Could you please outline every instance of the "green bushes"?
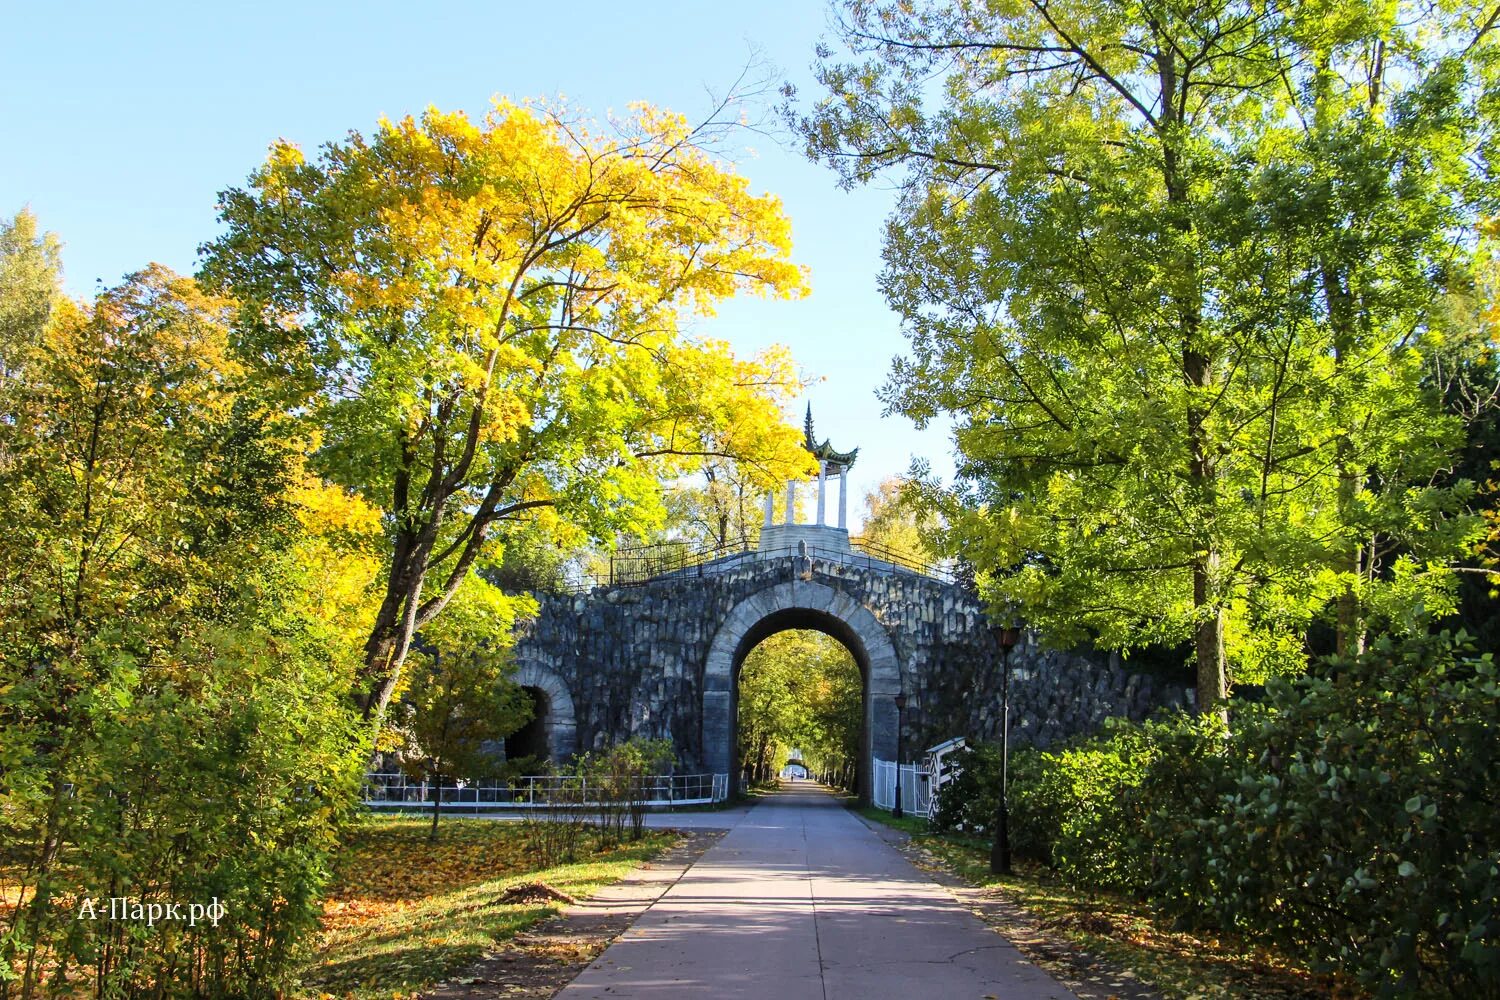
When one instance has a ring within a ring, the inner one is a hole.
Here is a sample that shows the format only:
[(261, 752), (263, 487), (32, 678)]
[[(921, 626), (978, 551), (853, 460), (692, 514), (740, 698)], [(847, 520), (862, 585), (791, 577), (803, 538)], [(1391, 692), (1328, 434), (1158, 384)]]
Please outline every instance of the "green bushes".
[[(931, 824), (938, 831), (960, 831), (990, 837), (997, 812), (1001, 770), (1000, 748), (994, 745), (978, 744), (965, 747), (956, 756), (957, 775), (942, 789)], [(1041, 797), (1037, 792), (1038, 779), (1045, 765), (1044, 755), (1032, 750), (1012, 750), (1009, 771), (1012, 791), (1010, 823), (1011, 843), (1016, 855), (1051, 863), (1053, 840), (1056, 831), (1052, 812), (1041, 808)], [(1018, 788), (1029, 789), (1024, 812), (1016, 812)]]
[(649, 779), (669, 772), (675, 760), (671, 740), (635, 737), (602, 750), (588, 752), (577, 758), (571, 768), (558, 773), (556, 782), (545, 791), (545, 806), (527, 815), (528, 843), (544, 868), (574, 861), (580, 852), (589, 821), (594, 819), (598, 845), (601, 849), (643, 838), (647, 802), (669, 790), (656, 787)]
[(1322, 964), (1350, 969), (1386, 994), (1500, 995), (1500, 834), (1495, 782), (1500, 770), (1500, 690), (1492, 657), (1466, 655), (1445, 634), (1395, 646), (1385, 641), (1357, 662), (1340, 666), (1329, 676), (1270, 684), (1266, 710), (1246, 713), (1235, 729), (1238, 759), (1216, 813), (1205, 814), (1179, 840), (1201, 864), (1201, 875), (1184, 868), (1163, 870), (1153, 890), (1186, 897), (1197, 892), (1203, 918), (1265, 939)]
[[(0, 716), (9, 724), (0, 808), (5, 883), (26, 898), (0, 925), (0, 997), (66, 996), (82, 980), (100, 995), (120, 997), (274, 996), (316, 922), (341, 819), (348, 814), (360, 761), (343, 678), (291, 644), (272, 647), (237, 629), (215, 634), (137, 666), (125, 658), (77, 660), (65, 666), (94, 681), (69, 704), (71, 719), (66, 742), (51, 744), (34, 693), (16, 685), (0, 697)], [(217, 902), (216, 919), (145, 919), (120, 907), (207, 907)]]
[[(1100, 736), (1059, 752), (1023, 751), (1012, 756), (1011, 813), (1016, 850), (1049, 863), (1074, 884), (1110, 887), (1141, 895), (1184, 923), (1238, 932), (1323, 968), (1345, 969), (1382, 995), (1500, 996), (1500, 835), (1494, 782), (1500, 766), (1500, 693), (1491, 656), (1474, 657), (1445, 635), (1378, 645), (1357, 662), (1331, 664), (1326, 675), (1270, 683), (1264, 704), (1232, 704), (1232, 726), (1180, 715), (1141, 725), (1113, 723)], [(938, 819), (951, 823), (971, 821), (980, 801), (967, 811), (944, 801)], [(994, 754), (979, 752), (974, 781), (995, 789), (999, 782), (983, 770)], [(960, 784), (944, 796), (968, 797)]]
[[(1145, 819), (1139, 787), (1144, 780), (1152, 785), (1151, 798), (1163, 800), (1178, 791), (1171, 778), (1196, 753), (1214, 745), (1203, 738), (1214, 726), (1185, 716), (1137, 726), (1121, 720), (1107, 720), (1102, 735), (1062, 751), (1045, 752), (1027, 748), (1012, 750), (1010, 765), (1010, 818), (1012, 847), (1019, 856), (1043, 862), (1078, 883), (1134, 891), (1144, 890), (1152, 881), (1156, 855), (1139, 836)], [(964, 750), (958, 762), (962, 772), (943, 790), (933, 825), (940, 830), (959, 829), (989, 835), (995, 814), (1000, 777), (999, 748), (983, 745)]]
[(1012, 802), (1024, 835), (1022, 845), (1046, 845), (1036, 853), (1073, 881), (1129, 891), (1136, 890), (1151, 879), (1162, 855), (1138, 836), (1150, 809), (1179, 809), (1186, 789), (1173, 779), (1209, 733), (1213, 724), (1181, 718), (1137, 726), (1119, 722), (1108, 723), (1102, 737), (1062, 753), (1041, 753), (1023, 763)]
[(351, 499), (305, 474), (298, 443), (229, 356), (228, 304), (207, 298), (189, 281), (155, 268), (100, 296), (90, 309), (60, 302), (50, 325), (36, 337), (2, 344), (13, 377), (0, 384), (0, 664), (0, 1000), (91, 994), (108, 998), (271, 997), (281, 990), (320, 911), (318, 898), (364, 754), (362, 727), (348, 697), (364, 628), (348, 607), (365, 588), (361, 553), (345, 540), (363, 518)]
[(666, 773), (673, 765), (674, 755), (671, 740), (635, 737), (603, 750), (587, 753), (578, 761), (578, 773), (586, 782), (590, 800), (597, 803), (601, 844), (624, 842), (628, 823), (630, 841), (639, 840), (643, 834), (646, 805), (656, 790), (647, 779)]
[(964, 830), (976, 833), (987, 830), (995, 815), (997, 793), (1000, 780), (1000, 755), (998, 747), (980, 744), (967, 746), (955, 755), (954, 764), (958, 771), (954, 778), (942, 788), (932, 820), (933, 828), (941, 831)]

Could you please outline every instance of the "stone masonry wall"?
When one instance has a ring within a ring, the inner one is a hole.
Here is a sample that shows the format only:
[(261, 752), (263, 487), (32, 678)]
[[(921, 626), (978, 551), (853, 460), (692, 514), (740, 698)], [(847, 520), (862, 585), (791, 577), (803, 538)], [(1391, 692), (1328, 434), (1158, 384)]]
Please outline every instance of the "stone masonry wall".
[[(1000, 657), (977, 599), (961, 588), (880, 563), (785, 557), (744, 557), (683, 572), (633, 587), (599, 588), (585, 595), (543, 597), (537, 618), (523, 629), (515, 651), (523, 667), (557, 676), (572, 695), (578, 750), (587, 750), (627, 736), (669, 737), (688, 770), (705, 766), (702, 721), (705, 659), (716, 634), (738, 603), (793, 579), (811, 580), (839, 591), (873, 613), (896, 649), (908, 701), (906, 734), (908, 755), (958, 734), (992, 741), (1000, 736)], [(1152, 675), (1129, 673), (1116, 655), (1046, 650), (1033, 634), (1025, 633), (1011, 660), (1012, 737), (1016, 744), (1044, 746), (1093, 729), (1107, 716), (1143, 717), (1159, 706), (1185, 703), (1189, 691)]]

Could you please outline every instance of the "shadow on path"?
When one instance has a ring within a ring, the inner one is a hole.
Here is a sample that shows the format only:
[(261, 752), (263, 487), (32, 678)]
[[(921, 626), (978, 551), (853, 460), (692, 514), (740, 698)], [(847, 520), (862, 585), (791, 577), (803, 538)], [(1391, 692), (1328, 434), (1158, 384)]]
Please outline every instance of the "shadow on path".
[(780, 1000), (959, 998), (1010, 1000), (1077, 1000), (1071, 991), (1037, 967), (844, 808), (822, 786), (798, 782), (762, 799), (558, 997), (569, 999), (638, 997), (764, 997)]

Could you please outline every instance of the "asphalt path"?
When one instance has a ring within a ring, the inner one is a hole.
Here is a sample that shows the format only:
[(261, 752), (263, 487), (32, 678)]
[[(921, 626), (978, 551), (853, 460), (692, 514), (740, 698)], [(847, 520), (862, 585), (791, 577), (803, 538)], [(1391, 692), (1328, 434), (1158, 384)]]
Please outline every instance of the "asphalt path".
[(602, 998), (754, 997), (775, 1000), (945, 1000), (951, 998), (1010, 1000), (1076, 1000), (1073, 993), (1023, 957), (1014, 947), (930, 879), (819, 786), (795, 782), (743, 812), (709, 814), (730, 831), (558, 996), (567, 1000)]

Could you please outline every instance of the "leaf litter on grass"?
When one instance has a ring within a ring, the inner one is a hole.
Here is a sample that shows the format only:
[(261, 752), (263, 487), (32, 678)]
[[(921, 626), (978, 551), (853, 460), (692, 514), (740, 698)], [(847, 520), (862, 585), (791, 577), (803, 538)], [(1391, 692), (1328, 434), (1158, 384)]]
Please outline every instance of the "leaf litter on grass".
[[(584, 897), (622, 877), (676, 840), (675, 834), (651, 831), (640, 841), (585, 853), (577, 863), (540, 869), (521, 825), (482, 820), (449, 819), (435, 844), (427, 841), (427, 821), (414, 818), (373, 818), (355, 832), (339, 862), (325, 905), (315, 953), (302, 973), (303, 996), (344, 1000), (409, 1000), (436, 983), (466, 970), (503, 942), (560, 910), (565, 898)], [(506, 892), (521, 887), (519, 898), (506, 899)]]

